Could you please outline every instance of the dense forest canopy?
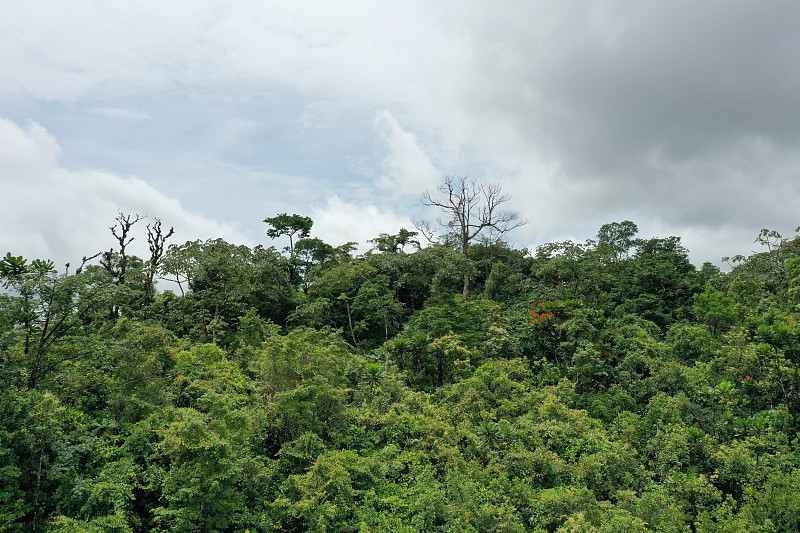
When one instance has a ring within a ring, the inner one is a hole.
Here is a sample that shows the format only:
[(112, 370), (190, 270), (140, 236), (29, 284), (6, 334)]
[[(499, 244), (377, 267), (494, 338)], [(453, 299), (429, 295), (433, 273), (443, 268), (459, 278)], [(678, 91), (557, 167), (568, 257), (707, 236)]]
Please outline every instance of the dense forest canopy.
[[(110, 249), (63, 270), (48, 260), (5, 255), (0, 266), (0, 531), (482, 531), (800, 531), (800, 324), (800, 240), (765, 230), (756, 236), (762, 252), (731, 258), (728, 273), (710, 264), (694, 267), (679, 236), (642, 237), (631, 220), (604, 224), (592, 241), (548, 243), (531, 252), (510, 247), (499, 232), (477, 233), (452, 209), (444, 225), (452, 230), (425, 246), (417, 230), (376, 235), (369, 252), (354, 256), (354, 242), (336, 247), (314, 237), (311, 218), (284, 213), (265, 219), (271, 242), (253, 248), (217, 240), (182, 242), (160, 222), (121, 213), (113, 227)], [(135, 236), (148, 241), (149, 257), (131, 256), (127, 246)], [(502, 221), (509, 230), (519, 220), (504, 211)], [(157, 280), (168, 281), (171, 290), (155, 291)], [(428, 194), (429, 205), (450, 207)]]

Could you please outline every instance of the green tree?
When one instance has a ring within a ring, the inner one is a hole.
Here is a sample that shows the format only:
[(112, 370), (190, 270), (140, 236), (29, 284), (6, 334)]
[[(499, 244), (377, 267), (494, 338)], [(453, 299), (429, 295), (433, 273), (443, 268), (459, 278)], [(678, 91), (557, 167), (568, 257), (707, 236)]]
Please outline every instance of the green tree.
[[(71, 348), (79, 348), (75, 345), (59, 353), (58, 347), (68, 345), (71, 338), (85, 333), (85, 326), (92, 318), (95, 311), (114, 302), (115, 291), (109, 285), (92, 283), (88, 274), (57, 274), (52, 261), (35, 260), (28, 264), (26, 259), (8, 254), (0, 261), (0, 284), (11, 291), (0, 303), (0, 311), (11, 328), (5, 341), (14, 347), (9, 355), (15, 366), (20, 365), (28, 388), (34, 388), (41, 378), (50, 372), (64, 360), (77, 355)], [(21, 351), (17, 358), (16, 348)]]
[(163, 393), (168, 386), (170, 378), (169, 374), (175, 363), (175, 355), (179, 342), (173, 334), (162, 327), (147, 325), (125, 319), (116, 323), (109, 335), (115, 342), (109, 350), (110, 360), (109, 368), (105, 370), (112, 378), (107, 397), (110, 410), (116, 420), (122, 423), (138, 421), (160, 408), (169, 404), (169, 397)]
[(295, 245), (295, 255), (292, 259), (292, 264), (297, 270), (306, 290), (312, 284), (330, 268), (353, 260), (350, 254), (355, 248), (357, 243), (350, 242), (335, 247), (317, 238), (304, 238), (297, 241)]
[(698, 318), (708, 325), (711, 330), (712, 334), (717, 335), (733, 325), (737, 318), (737, 313), (734, 307), (734, 301), (712, 286), (708, 284), (703, 292), (693, 296), (693, 309)]
[(273, 250), (258, 246), (252, 250), (246, 246), (230, 244), (220, 239), (205, 241), (196, 241), (169, 247), (161, 268), (165, 276), (186, 285), (185, 296), (172, 303), (174, 323), (169, 325), (183, 334), (191, 332), (195, 338), (230, 342), (238, 325), (238, 317), (243, 316), (250, 308), (255, 308), (260, 316), (282, 325), (297, 302), (297, 293), (290, 281), (290, 269), (288, 261)]
[(630, 221), (626, 220), (622, 222), (614, 222), (602, 225), (597, 236), (597, 247), (600, 252), (609, 255), (613, 260), (617, 261), (628, 258), (630, 250), (637, 245), (638, 241), (636, 238), (638, 231), (638, 226)]
[(240, 526), (246, 504), (243, 478), (252, 461), (249, 449), (254, 425), (254, 413), (249, 404), (250, 381), (237, 364), (229, 359), (224, 351), (215, 345), (198, 345), (177, 354), (174, 372), (173, 392), (177, 408), (165, 411), (166, 426), (160, 433), (157, 449), (166, 463), (161, 489), (165, 503), (153, 510), (155, 524), (163, 531), (218, 531)]
[[(320, 269), (306, 292), (308, 300), (297, 308), (292, 318), (295, 324), (312, 325), (320, 318), (316, 313), (324, 308), (326, 323), (341, 329), (354, 346), (360, 347), (363, 340), (375, 345), (373, 335), (377, 335), (378, 340), (382, 338), (385, 331), (375, 330), (381, 326), (390, 327), (395, 321), (396, 311), (392, 296), (384, 278), (376, 278), (378, 270), (362, 259), (338, 262), (326, 269)], [(365, 284), (364, 292), (359, 299), (358, 295)], [(362, 333), (369, 335), (365, 340), (360, 337)], [(377, 297), (374, 303), (368, 301), (373, 296)], [(357, 298), (359, 303), (355, 304)]]
[(312, 219), (306, 216), (299, 215), (295, 214), (289, 215), (284, 212), (273, 217), (269, 217), (263, 220), (271, 227), (267, 231), (267, 235), (273, 239), (286, 235), (289, 239), (289, 247), (290, 257), (293, 257), (295, 253), (293, 239), (296, 234), (300, 238), (305, 238), (309, 236), (313, 223)]
[(551, 300), (574, 298), (585, 293), (585, 282), (595, 273), (604, 267), (593, 264), (590, 260), (590, 254), (596, 244), (592, 240), (584, 243), (576, 243), (572, 241), (563, 242), (548, 243), (537, 247), (535, 257), (536, 264), (535, 275), (541, 282), (541, 288), (537, 287), (539, 293), (545, 295)]
[(418, 251), (421, 247), (419, 241), (413, 239), (420, 233), (401, 228), (398, 234), (392, 235), (386, 233), (382, 233), (376, 238), (369, 240), (377, 250), (383, 253), (404, 253), (406, 245), (411, 245)]
[(269, 424), (270, 448), (276, 452), (284, 442), (293, 440), (303, 433), (310, 432), (325, 436), (333, 429), (341, 415), (351, 374), (356, 376), (360, 369), (360, 362), (354, 358), (347, 343), (332, 329), (315, 330), (304, 326), (291, 330), (285, 335), (270, 335), (254, 354), (248, 368), (267, 411), (271, 416)]
[(381, 273), (389, 278), (389, 286), (394, 292), (398, 300), (408, 309), (418, 310), (422, 308), (434, 289), (437, 275), (447, 268), (445, 267), (454, 262), (456, 252), (442, 246), (434, 245), (418, 250), (413, 253), (391, 253), (369, 254), (365, 257), (366, 261)]
[(397, 299), (389, 284), (389, 278), (380, 273), (361, 284), (353, 301), (352, 310), (359, 318), (355, 324), (355, 329), (364, 337), (376, 344), (381, 344), (397, 333), (401, 327), (405, 313), (404, 306)]
[(634, 261), (628, 263), (622, 282), (617, 285), (614, 291), (614, 299), (620, 303), (618, 310), (619, 314), (634, 313), (663, 327), (667, 327), (675, 320), (686, 316), (692, 304), (692, 296), (698, 291), (696, 269), (689, 260), (688, 251), (680, 242), (680, 238), (675, 236), (666, 238), (653, 238), (640, 241)]

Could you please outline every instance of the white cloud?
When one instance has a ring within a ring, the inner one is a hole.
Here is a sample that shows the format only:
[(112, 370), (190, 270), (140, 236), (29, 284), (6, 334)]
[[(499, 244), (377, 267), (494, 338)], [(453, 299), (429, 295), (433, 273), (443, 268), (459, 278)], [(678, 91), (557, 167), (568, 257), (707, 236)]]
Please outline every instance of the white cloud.
[[(395, 100), (423, 89), (398, 71), (427, 69), (438, 54), (431, 44), (436, 35), (437, 20), (418, 16), (420, 5), (391, 3), (337, 4), (313, 2), (276, 3), (244, 0), (233, 3), (215, 1), (173, 0), (167, 4), (153, 0), (104, 3), (82, 0), (66, 3), (42, 0), (0, 8), (0, 39), (5, 52), (0, 62), (7, 72), (14, 73), (3, 88), (54, 100), (74, 100), (97, 92), (126, 93), (235, 80), (244, 84), (279, 83), (303, 90), (315, 90), (324, 85), (335, 91), (360, 92), (364, 95), (384, 94)], [(431, 50), (430, 59), (421, 66), (416, 52), (423, 43)]]
[(330, 197), (324, 206), (311, 208), (311, 217), (314, 222), (313, 235), (334, 246), (351, 241), (359, 243), (358, 252), (363, 253), (369, 250), (372, 246), (366, 241), (376, 237), (381, 233), (395, 234), (402, 228), (413, 229), (413, 222), (407, 217), (396, 213), (385, 207), (379, 207), (373, 204), (364, 204), (344, 201), (337, 196)]
[(60, 149), (55, 139), (41, 126), (35, 123), (30, 123), (25, 131), (10, 121), (0, 118), (0, 163), (9, 186), (15, 181), (20, 182), (24, 181), (27, 173), (40, 174), (55, 165), (60, 153)]
[(375, 119), (375, 126), (387, 150), (382, 163), (383, 173), (379, 184), (395, 194), (419, 196), (425, 190), (433, 189), (441, 178), (441, 173), (432, 162), (419, 142), (417, 136), (403, 128), (389, 111), (384, 110), (378, 113)]
[[(230, 241), (247, 244), (249, 240), (233, 227), (188, 211), (177, 200), (167, 197), (140, 179), (91, 170), (68, 171), (58, 165), (59, 147), (55, 139), (40, 125), (33, 123), (23, 129), (7, 119), (0, 119), (0, 176), (4, 176), (2, 185), (4, 208), (0, 212), (0, 227), (4, 228), (1, 253), (10, 252), (28, 257), (49, 258), (62, 263), (79, 261), (80, 257), (113, 247), (114, 241), (109, 230), (119, 212), (147, 215), (150, 222), (159, 217), (165, 226), (175, 226), (175, 233), (172, 242), (220, 237)], [(132, 245), (133, 252), (144, 257), (147, 252), (145, 237), (141, 232)]]

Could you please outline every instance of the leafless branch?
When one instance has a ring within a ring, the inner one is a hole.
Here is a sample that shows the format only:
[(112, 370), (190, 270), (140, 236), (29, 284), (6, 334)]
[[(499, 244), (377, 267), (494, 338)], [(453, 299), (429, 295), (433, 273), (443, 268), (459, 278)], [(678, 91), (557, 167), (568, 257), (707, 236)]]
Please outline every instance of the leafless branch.
[[(517, 212), (502, 209), (503, 204), (510, 200), (510, 195), (504, 192), (499, 185), (477, 183), (468, 177), (444, 176), (437, 188), (438, 194), (434, 196), (428, 190), (422, 194), (421, 201), (423, 205), (439, 209), (443, 216), (437, 223), (448, 230), (456, 239), (462, 253), (466, 255), (470, 244), (485, 231), (499, 236), (527, 223)], [(433, 234), (429, 223), (423, 227), (419, 222), (416, 227), (431, 242)], [(465, 300), (468, 293), (469, 277), (465, 272), (463, 293)]]

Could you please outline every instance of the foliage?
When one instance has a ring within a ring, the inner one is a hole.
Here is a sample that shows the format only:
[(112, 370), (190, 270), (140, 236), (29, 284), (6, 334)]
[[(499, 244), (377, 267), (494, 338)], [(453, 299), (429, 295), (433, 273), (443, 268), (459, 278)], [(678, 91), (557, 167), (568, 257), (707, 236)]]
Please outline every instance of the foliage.
[(314, 222), (308, 217), (296, 214), (290, 215), (283, 213), (278, 215), (264, 219), (264, 222), (271, 226), (267, 231), (267, 236), (274, 239), (284, 235), (289, 237), (290, 244), (289, 248), (290, 256), (294, 256), (295, 252), (293, 240), (295, 235), (302, 239), (308, 237)]
[[(800, 242), (765, 229), (756, 239), (765, 250), (735, 260), (729, 273), (707, 264), (695, 269), (678, 237), (642, 239), (630, 220), (603, 225), (594, 241), (542, 244), (533, 256), (492, 239), (469, 241), (465, 254), (450, 242), (420, 248), (412, 231), (379, 235), (371, 252), (355, 258), (350, 244), (335, 247), (309, 236), (310, 218), (282, 215), (269, 220), (275, 237), (290, 236), (289, 254), (213, 240), (174, 244), (145, 261), (127, 253), (136, 217), (120, 214), (113, 234), (118, 247), (74, 270), (58, 271), (52, 262), (5, 254), (0, 267), (0, 531), (675, 531), (797, 531), (800, 527), (800, 321), (797, 314)], [(150, 226), (151, 241), (163, 249), (171, 231), (160, 232), (160, 222)], [(154, 291), (155, 277), (172, 280), (178, 293)], [(469, 276), (471, 297), (463, 299), (464, 274)]]

